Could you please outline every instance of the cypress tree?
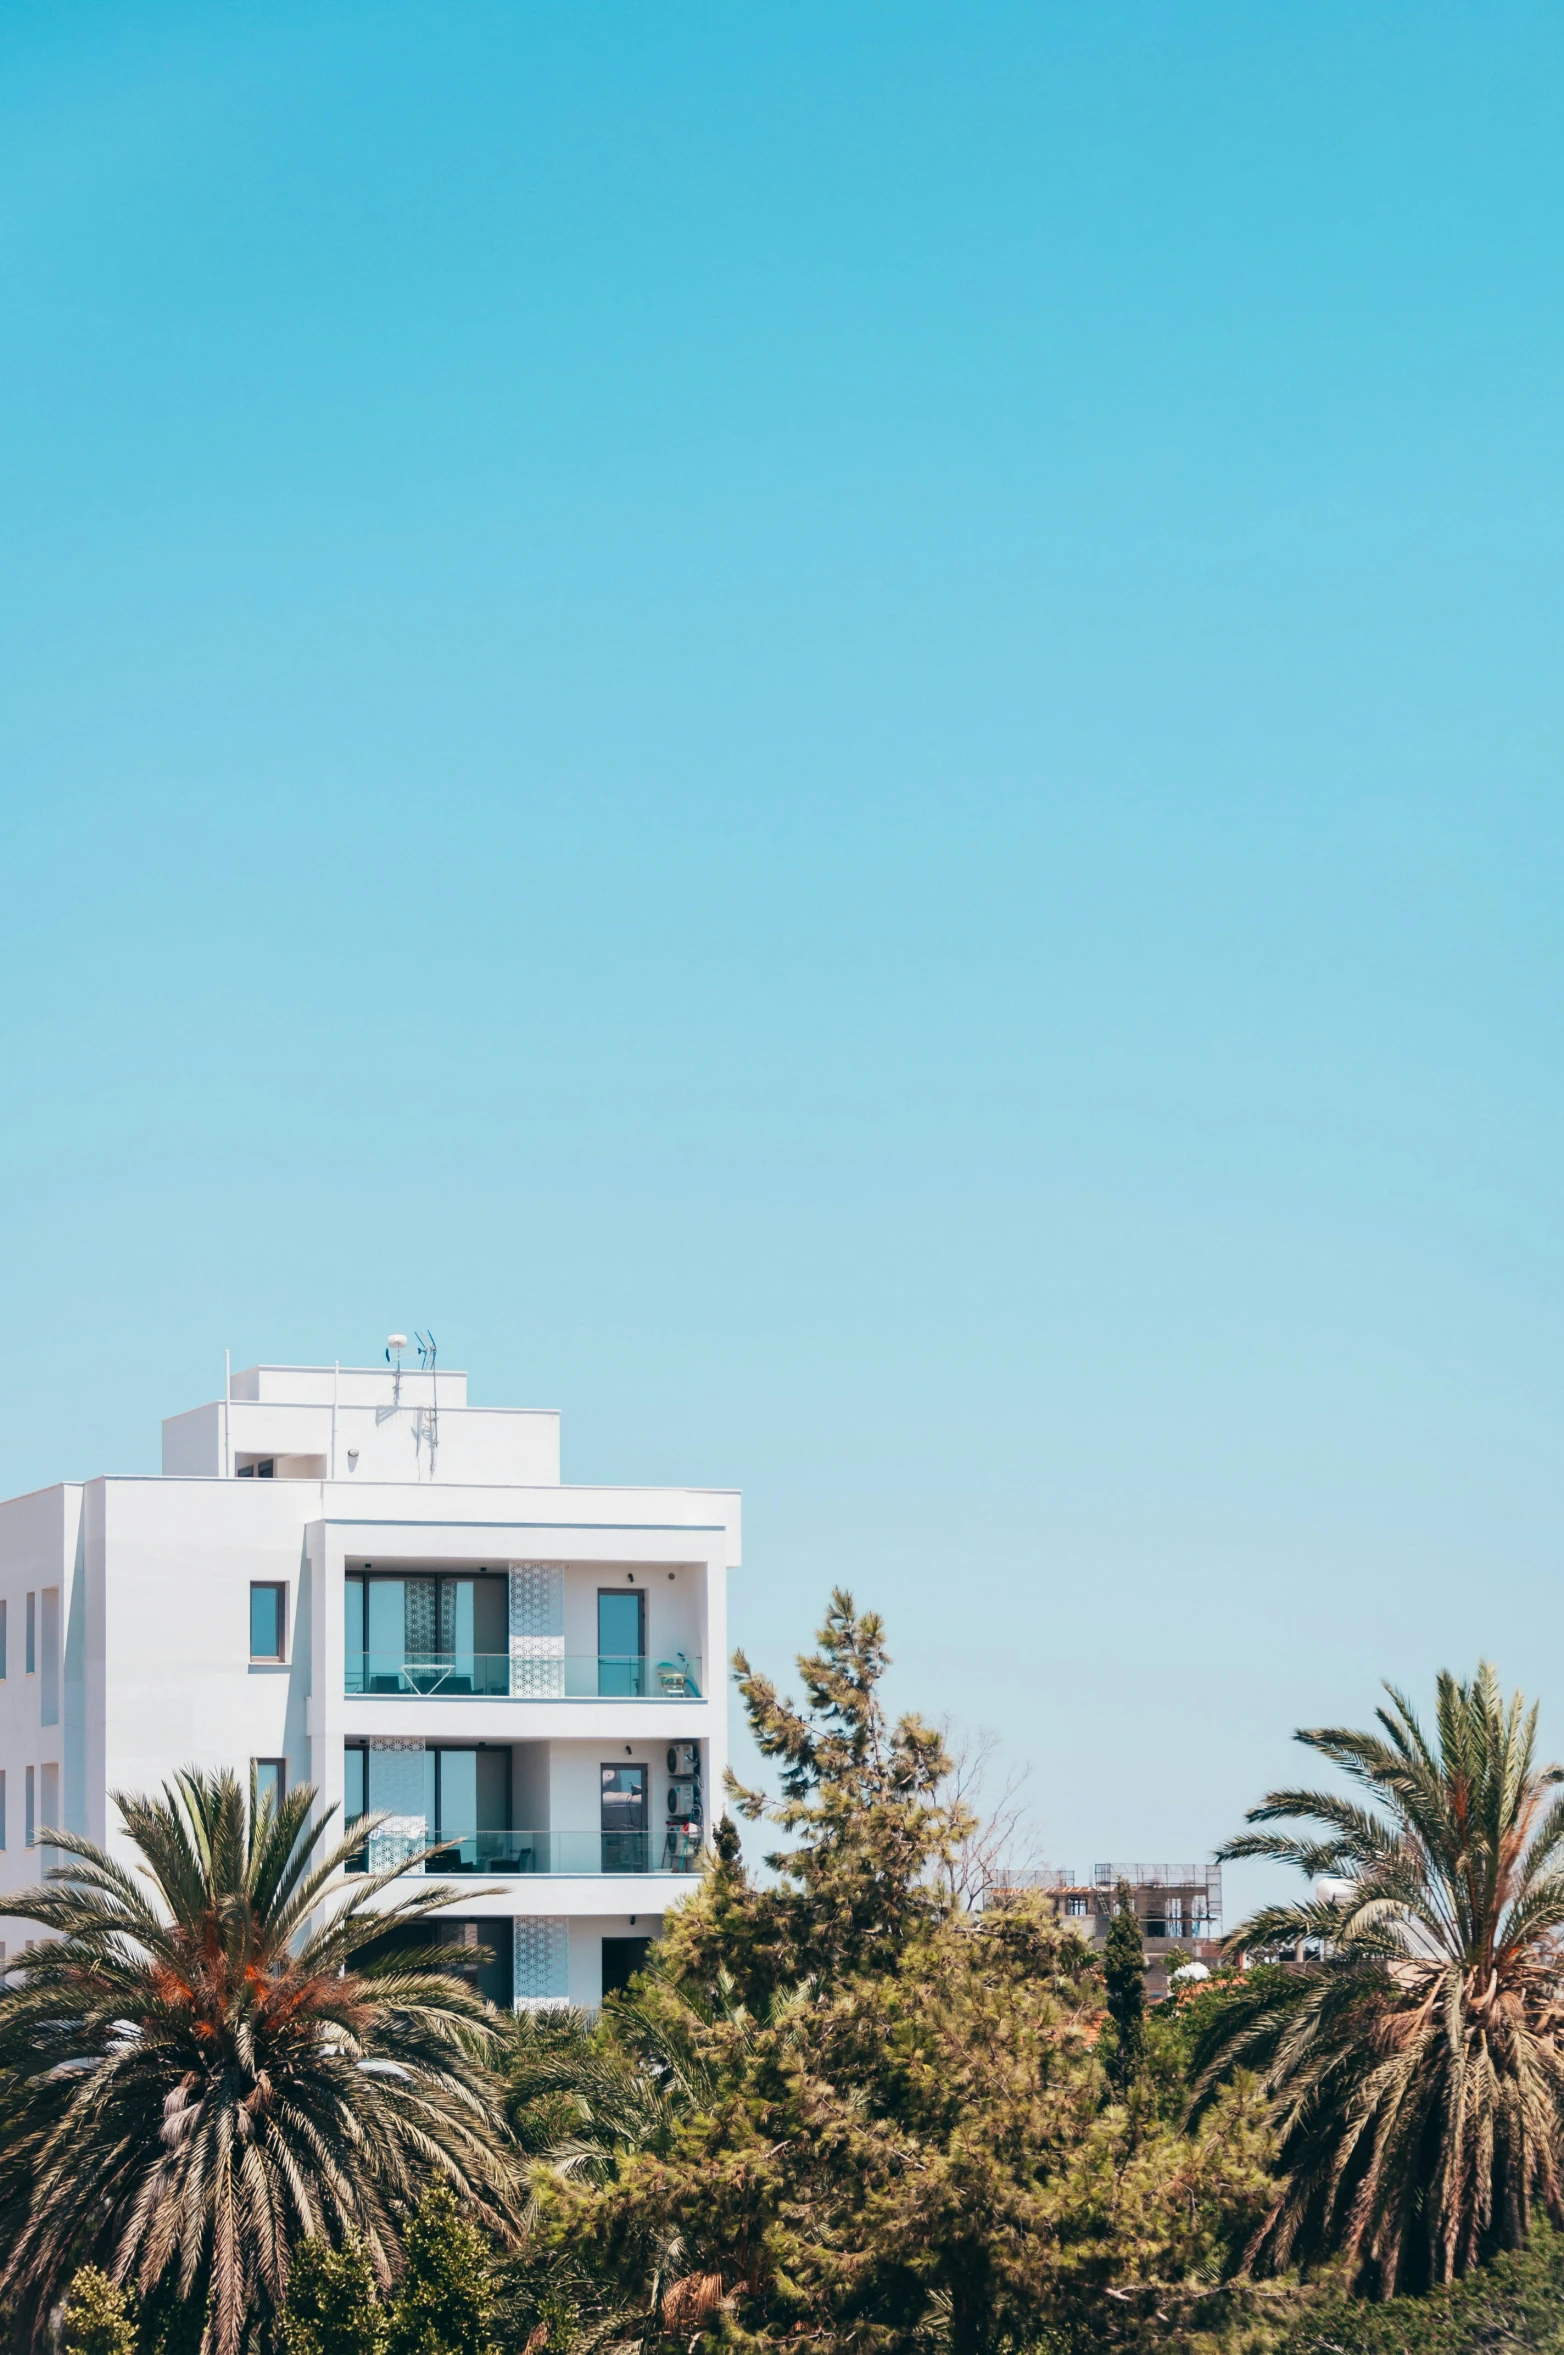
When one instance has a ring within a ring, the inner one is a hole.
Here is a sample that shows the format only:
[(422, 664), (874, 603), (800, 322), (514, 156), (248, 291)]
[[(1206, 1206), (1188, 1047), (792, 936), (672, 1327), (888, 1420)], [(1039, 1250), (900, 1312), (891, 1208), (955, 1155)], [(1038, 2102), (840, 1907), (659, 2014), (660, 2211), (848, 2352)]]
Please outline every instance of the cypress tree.
[(1131, 1888), (1120, 1881), (1104, 1950), (1104, 1970), (1107, 2006), (1117, 2032), (1111, 2075), (1122, 2093), (1140, 2072), (1145, 2052), (1145, 1959), (1143, 1938)]

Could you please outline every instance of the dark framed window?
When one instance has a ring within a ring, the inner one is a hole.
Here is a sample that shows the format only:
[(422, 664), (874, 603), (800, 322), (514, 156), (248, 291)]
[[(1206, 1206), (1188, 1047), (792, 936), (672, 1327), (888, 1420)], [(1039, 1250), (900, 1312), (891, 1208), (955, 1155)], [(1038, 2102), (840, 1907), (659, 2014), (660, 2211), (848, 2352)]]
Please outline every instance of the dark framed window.
[(25, 1770), (25, 1846), (30, 1849), (35, 1846), (36, 1820), (36, 1791), (34, 1766), (28, 1765)]
[(251, 1463), (239, 1465), (236, 1469), (235, 1477), (275, 1478), (275, 1459), (261, 1459)]
[(250, 1656), (252, 1660), (281, 1661), (285, 1656), (286, 1628), (286, 1585), (281, 1583), (257, 1582), (250, 1586)]
[(639, 1588), (599, 1589), (597, 1600), (598, 1638), (598, 1692), (606, 1696), (641, 1696), (646, 1690), (645, 1662), (646, 1648), (645, 1592)]
[(286, 1761), (281, 1758), (256, 1758), (251, 1761), (257, 1815), (269, 1805), (275, 1815), (286, 1793)]
[(25, 1670), (28, 1675), (36, 1672), (36, 1594), (28, 1591), (25, 1602)]

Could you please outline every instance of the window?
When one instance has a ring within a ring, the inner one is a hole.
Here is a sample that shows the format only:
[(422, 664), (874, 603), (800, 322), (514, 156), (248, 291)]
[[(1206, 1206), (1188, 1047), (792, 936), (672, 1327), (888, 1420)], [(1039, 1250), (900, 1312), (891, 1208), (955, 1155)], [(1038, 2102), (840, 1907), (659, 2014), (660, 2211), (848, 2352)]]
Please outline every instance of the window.
[(253, 1660), (282, 1660), (285, 1655), (285, 1585), (269, 1583), (252, 1583), (250, 1590), (250, 1655)]
[(348, 1828), (367, 1812), (366, 1790), (367, 1782), (367, 1751), (363, 1745), (348, 1745), (344, 1755), (344, 1794), (343, 1811), (345, 1824)]
[(1167, 1920), (1168, 1934), (1175, 1939), (1181, 1937), (1184, 1932), (1184, 1899), (1175, 1895), (1167, 1900)]
[(58, 1587), (49, 1587), (41, 1592), (41, 1639), (42, 1661), (40, 1700), (40, 1722), (45, 1726), (58, 1724), (60, 1712), (60, 1642), (61, 1630), (60, 1591)]
[[(56, 1762), (41, 1766), (40, 1819), (39, 1831), (45, 1832), (59, 1829), (59, 1767)], [(43, 1863), (46, 1870), (58, 1864), (58, 1852), (49, 1844), (43, 1851)]]
[(235, 1477), (274, 1478), (276, 1470), (274, 1457), (237, 1465)]
[(0, 1680), (5, 1679), (7, 1674), (7, 1604), (0, 1600)]
[(25, 1846), (30, 1849), (35, 1845), (36, 1819), (35, 1794), (35, 1767), (28, 1765), (25, 1771)]
[(25, 1670), (28, 1675), (36, 1672), (36, 1594), (28, 1591), (25, 1604)]
[(286, 1761), (280, 1758), (256, 1758), (251, 1761), (254, 1789), (254, 1802), (257, 1816), (269, 1806), (274, 1814), (280, 1806), (286, 1792)]
[(0, 1851), (4, 1850), (6, 1846), (7, 1823), (6, 1812), (6, 1779), (4, 1770), (0, 1770)]
[[(369, 1757), (367, 1746), (362, 1744), (347, 1744), (344, 1751), (343, 1829), (350, 1830), (368, 1813)], [(351, 1871), (366, 1871), (369, 1867), (367, 1842), (345, 1868)]]
[(1072, 1918), (1083, 1918), (1088, 1914), (1089, 1900), (1085, 1895), (1073, 1894), (1066, 1897), (1064, 1909), (1066, 1916)]

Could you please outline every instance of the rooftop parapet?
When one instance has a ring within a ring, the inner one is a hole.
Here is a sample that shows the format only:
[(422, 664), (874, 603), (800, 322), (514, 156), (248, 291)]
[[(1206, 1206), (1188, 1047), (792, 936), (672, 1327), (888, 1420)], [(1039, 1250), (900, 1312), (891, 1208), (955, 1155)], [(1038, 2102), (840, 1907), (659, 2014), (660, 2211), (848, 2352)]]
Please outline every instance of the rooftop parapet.
[(556, 1410), (477, 1408), (467, 1405), (467, 1374), (435, 1369), (259, 1366), (231, 1375), (226, 1397), (163, 1420), (162, 1470), (166, 1476), (222, 1478), (554, 1487), (560, 1481), (560, 1419)]

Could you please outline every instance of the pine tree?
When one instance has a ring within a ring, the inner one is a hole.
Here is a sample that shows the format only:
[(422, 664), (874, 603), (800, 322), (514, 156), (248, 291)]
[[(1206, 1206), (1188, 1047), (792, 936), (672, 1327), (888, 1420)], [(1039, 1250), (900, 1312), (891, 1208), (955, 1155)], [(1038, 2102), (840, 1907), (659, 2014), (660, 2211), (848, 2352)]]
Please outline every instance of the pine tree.
[(1115, 1909), (1103, 1950), (1107, 2006), (1116, 2030), (1116, 2046), (1111, 2065), (1114, 2081), (1122, 2093), (1140, 2073), (1145, 2057), (1145, 1958), (1143, 1938), (1131, 1888), (1122, 1881), (1116, 1890)]
[(391, 2306), (385, 2355), (488, 2355), (492, 2305), (488, 2251), (479, 2233), (461, 2217), (451, 2191), (441, 2184), (427, 2192), (405, 2235), (406, 2268)]
[(304, 2241), (293, 2256), (282, 2322), (282, 2337), (288, 2355), (382, 2355), (386, 2334), (386, 2313), (379, 2303), (373, 2271), (362, 2241), (350, 2234), (339, 2251), (318, 2238)]
[[(781, 2355), (798, 2346), (903, 2355), (937, 2344), (955, 2355), (1142, 2345), (1141, 2319), (1217, 2280), (1268, 2193), (1264, 2145), (1234, 2088), (1222, 2118), (1194, 2143), (1153, 2103), (1109, 2103), (1098, 2036), (1102, 1985), (1088, 1948), (1042, 1897), (1021, 1893), (985, 1915), (953, 1912), (934, 1872), (956, 1820), (938, 1738), (914, 1719), (888, 1726), (876, 1689), (886, 1659), (880, 1622), (839, 1593), (804, 1673), (808, 1706), (798, 1710), (741, 1662), (742, 1688), (757, 1746), (783, 1764), (781, 1803), (734, 1794), (796, 1839), (772, 1886), (750, 1886), (729, 1831), (701, 1888), (674, 1916), (635, 1997), (578, 2040), (571, 2116), (549, 2146), (565, 2085), (531, 2053), (523, 2073), (521, 2139), (546, 2162), (533, 2176), (537, 2221), (512, 2313), (529, 2331), (553, 2324), (544, 2299), (563, 2284), (586, 2345), (639, 2344), (646, 2355)], [(1140, 1942), (1134, 1923), (1134, 1994), (1144, 2003)]]
[(62, 2318), (63, 2341), (68, 2355), (135, 2355), (137, 2340), (131, 2295), (100, 2269), (89, 2264), (75, 2274)]
[[(890, 1662), (878, 1613), (858, 1613), (851, 1593), (836, 1588), (814, 1653), (797, 1658), (807, 1705), (801, 1710), (736, 1651), (733, 1661), (753, 1738), (763, 1755), (780, 1763), (781, 1797), (776, 1802), (728, 1777), (729, 1792), (744, 1817), (774, 1824), (797, 1844), (765, 1859), (782, 1884), (775, 1893), (746, 1892), (734, 1841), (720, 1863), (724, 1963), (744, 1992), (758, 1998), (807, 1974), (823, 1982), (848, 1971), (892, 1962), (904, 1938), (945, 1910), (929, 1869), (949, 1856), (974, 1824), (969, 1814), (945, 1795), (951, 1764), (939, 1732), (912, 1714), (889, 1723), (877, 1689)], [(742, 1912), (757, 1950), (750, 1958), (733, 1954), (731, 1933)]]

